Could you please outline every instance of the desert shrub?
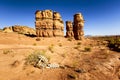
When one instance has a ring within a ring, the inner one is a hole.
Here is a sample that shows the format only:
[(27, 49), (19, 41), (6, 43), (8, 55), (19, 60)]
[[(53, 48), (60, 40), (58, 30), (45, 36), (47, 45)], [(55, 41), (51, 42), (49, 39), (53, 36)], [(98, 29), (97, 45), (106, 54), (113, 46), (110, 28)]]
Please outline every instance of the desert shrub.
[(75, 46), (74, 49), (79, 49), (79, 46)]
[(54, 49), (53, 51), (54, 45), (52, 43), (48, 48), (50, 52), (51, 50), (51, 53), (54, 53)]
[(5, 49), (7, 50), (3, 50), (3, 54), (8, 54), (12, 52), (13, 51), (9, 50)]
[(78, 42), (77, 45), (81, 45), (81, 42)]
[(59, 46), (62, 47), (62, 43), (59, 43)]
[(37, 46), (37, 44), (35, 43), (33, 43), (33, 46)]
[(120, 52), (120, 38), (112, 38), (108, 40), (108, 47), (112, 50)]
[(39, 61), (38, 56), (39, 55), (41, 54), (39, 53), (33, 53), (29, 55), (26, 59), (26, 64), (35, 65), (37, 61), (38, 62)]
[(91, 50), (91, 48), (89, 47), (85, 47), (84, 50), (86, 52), (90, 52)]
[(41, 55), (47, 58), (49, 62), (50, 58), (50, 56), (48, 56), (42, 51), (40, 52), (36, 51), (31, 54), (27, 56), (29, 57), (26, 58), (26, 63), (24, 64), (36, 65), (36, 64), (39, 60), (39, 57), (38, 59), (39, 55)]

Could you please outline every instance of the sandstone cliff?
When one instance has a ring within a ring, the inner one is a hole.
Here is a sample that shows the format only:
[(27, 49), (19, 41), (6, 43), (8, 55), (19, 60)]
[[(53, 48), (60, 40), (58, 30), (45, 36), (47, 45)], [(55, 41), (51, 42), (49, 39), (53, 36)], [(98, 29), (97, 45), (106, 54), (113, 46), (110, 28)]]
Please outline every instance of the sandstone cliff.
[(63, 33), (64, 27), (64, 26), (61, 16), (58, 12), (54, 12), (51, 10), (44, 10), (42, 11), (38, 10), (35, 12), (35, 16), (36, 22), (35, 20), (36, 33), (37, 37), (51, 37), (55, 36), (53, 37), (58, 36), (64, 36), (64, 31)]

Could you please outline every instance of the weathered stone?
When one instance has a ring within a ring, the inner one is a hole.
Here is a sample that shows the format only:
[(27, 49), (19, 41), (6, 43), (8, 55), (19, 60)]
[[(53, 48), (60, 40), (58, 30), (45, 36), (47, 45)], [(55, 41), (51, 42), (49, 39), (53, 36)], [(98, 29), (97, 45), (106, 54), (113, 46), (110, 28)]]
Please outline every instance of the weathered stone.
[(73, 28), (72, 21), (66, 21), (66, 37), (72, 37), (70, 38), (74, 37)]
[(64, 31), (64, 26), (63, 22), (61, 18), (61, 15), (57, 12), (53, 12), (50, 10), (46, 10), (42, 11), (36, 11), (35, 15), (36, 14), (35, 28), (36, 26), (36, 33), (37, 37), (45, 37), (60, 36), (64, 36), (63, 29)]
[(61, 16), (58, 12), (54, 12), (53, 15), (53, 19), (61, 20)]
[(21, 26), (15, 25), (16, 26), (12, 26), (13, 31), (16, 32), (23, 34), (25, 34), (36, 35), (35, 32), (35, 30), (31, 28), (25, 26)]
[(16, 26), (6, 27), (3, 29), (3, 32), (17, 32), (23, 34), (32, 35), (36, 35), (36, 34), (35, 30), (26, 26), (14, 25)]
[(48, 18), (52, 19), (53, 18), (53, 14), (52, 10), (45, 10), (41, 12), (43, 13), (42, 14), (43, 18)]
[(39, 20), (42, 19), (42, 12), (38, 10), (35, 12), (36, 16), (36, 18), (35, 16), (37, 22)]
[(64, 32), (60, 30), (56, 30), (58, 29), (54, 30), (53, 29), (53, 34), (55, 37), (58, 36), (64, 36)]
[(13, 32), (12, 27), (5, 27), (4, 29), (3, 27), (3, 32), (9, 33), (7, 32)]
[(74, 35), (73, 31), (67, 31), (66, 33), (66, 37), (73, 38), (74, 36)]
[(76, 23), (80, 22), (84, 20), (82, 14), (80, 13), (78, 13), (74, 15), (74, 23)]
[(64, 26), (63, 22), (62, 24), (59, 20), (54, 20), (53, 25), (53, 29), (58, 29), (63, 31)]
[(75, 14), (74, 17), (74, 25), (73, 26), (74, 38), (78, 40), (83, 40), (84, 38), (84, 33), (83, 29), (84, 25), (84, 21), (83, 17), (81, 13), (77, 13), (79, 14)]

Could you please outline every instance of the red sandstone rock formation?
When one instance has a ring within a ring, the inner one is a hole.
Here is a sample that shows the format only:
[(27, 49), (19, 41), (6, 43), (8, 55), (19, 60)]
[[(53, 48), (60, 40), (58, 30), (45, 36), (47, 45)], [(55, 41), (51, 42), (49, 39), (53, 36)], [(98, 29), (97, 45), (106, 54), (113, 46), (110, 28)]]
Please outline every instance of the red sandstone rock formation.
[(60, 36), (64, 36), (64, 32), (63, 31), (64, 27), (63, 22), (61, 18), (61, 15), (57, 12), (52, 12), (51, 10), (47, 10), (41, 11), (37, 10), (39, 11), (36, 11), (35, 15), (37, 16), (35, 16), (36, 22), (35, 20), (36, 33), (37, 37), (45, 37)]
[(72, 21), (66, 21), (66, 37), (73, 38), (74, 37), (73, 28)]
[(84, 38), (84, 33), (83, 29), (84, 25), (84, 21), (83, 17), (81, 13), (77, 13), (79, 14), (75, 14), (74, 17), (74, 21), (73, 30), (75, 39), (79, 40), (83, 40)]
[(55, 36), (64, 36), (64, 31), (63, 33), (64, 27), (64, 26), (61, 16), (58, 12), (54, 12), (53, 15), (53, 31), (54, 29), (53, 34)]

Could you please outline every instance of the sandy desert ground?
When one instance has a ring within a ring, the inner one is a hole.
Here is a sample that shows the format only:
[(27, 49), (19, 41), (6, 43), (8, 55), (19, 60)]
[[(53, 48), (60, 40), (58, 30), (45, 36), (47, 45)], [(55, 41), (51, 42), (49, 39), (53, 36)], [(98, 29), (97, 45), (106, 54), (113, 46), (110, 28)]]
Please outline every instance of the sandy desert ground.
[[(73, 40), (66, 38), (62, 37), (44, 38), (40, 38), (40, 41), (36, 41), (36, 37), (30, 37), (20, 34), (12, 32), (13, 33), (8, 33), (0, 32), (0, 80), (120, 80), (120, 53), (118, 52), (112, 51), (107, 47), (106, 46), (107, 43), (105, 41), (95, 40), (90, 39), (86, 38), (82, 41), (77, 40)], [(44, 51), (46, 55), (48, 55), (50, 58), (50, 63), (56, 63), (60, 65), (64, 66), (64, 68), (44, 69), (40, 69), (35, 67), (31, 65), (27, 65), (25, 64), (27, 56), (37, 51)], [(49, 48), (52, 46), (52, 49)]]

